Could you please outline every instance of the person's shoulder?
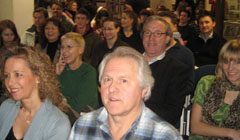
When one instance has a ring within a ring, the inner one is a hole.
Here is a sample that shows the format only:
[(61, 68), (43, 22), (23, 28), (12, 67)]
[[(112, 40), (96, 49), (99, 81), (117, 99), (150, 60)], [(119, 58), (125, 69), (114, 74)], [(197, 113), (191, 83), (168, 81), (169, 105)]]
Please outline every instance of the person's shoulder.
[(104, 108), (102, 108), (104, 107), (100, 108), (94, 111), (81, 115), (80, 118), (79, 117), (75, 123), (75, 124), (77, 127), (86, 126), (84, 127), (96, 126), (97, 120), (99, 116), (102, 112)]
[(65, 121), (69, 121), (68, 118), (65, 113), (62, 112), (59, 108), (52, 104), (52, 102), (47, 99), (44, 101), (43, 111), (44, 113), (44, 109), (47, 113), (48, 114), (45, 114), (49, 121), (50, 120), (60, 121), (59, 120)]
[(187, 67), (184, 63), (170, 55), (166, 55), (165, 58), (166, 56), (166, 62), (168, 65), (168, 67), (177, 68), (178, 68), (178, 70), (182, 69), (186, 69)]
[[(153, 112), (148, 108), (146, 107), (144, 110), (144, 114), (142, 120), (143, 118), (142, 124), (144, 128), (147, 128), (152, 132), (151, 135), (152, 138), (157, 139), (164, 139), (168, 140), (181, 139), (181, 137), (178, 131), (172, 125), (160, 118)], [(145, 129), (145, 131), (149, 131), (146, 129)]]
[(19, 105), (20, 107), (20, 103), (16, 101), (12, 100), (14, 99), (8, 98), (10, 99), (6, 99), (6, 100), (2, 102), (1, 107), (2, 108), (12, 108), (14, 106)]
[(208, 75), (206, 76), (205, 76), (200, 79), (198, 83), (205, 84), (209, 84), (210, 83), (211, 84), (216, 78), (216, 76), (214, 75)]
[(85, 62), (82, 63), (82, 64), (84, 68), (87, 72), (93, 73), (97, 73), (96, 72), (95, 68), (91, 65)]

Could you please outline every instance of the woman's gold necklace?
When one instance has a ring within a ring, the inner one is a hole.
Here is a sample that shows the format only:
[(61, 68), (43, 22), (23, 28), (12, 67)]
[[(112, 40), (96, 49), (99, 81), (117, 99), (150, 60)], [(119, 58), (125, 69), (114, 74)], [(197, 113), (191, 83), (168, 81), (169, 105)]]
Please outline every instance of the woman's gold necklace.
[(31, 123), (31, 118), (30, 120), (28, 119), (27, 118), (24, 113), (25, 112), (26, 112), (24, 108), (23, 108), (22, 112), (23, 118), (25, 122), (26, 125), (30, 125)]

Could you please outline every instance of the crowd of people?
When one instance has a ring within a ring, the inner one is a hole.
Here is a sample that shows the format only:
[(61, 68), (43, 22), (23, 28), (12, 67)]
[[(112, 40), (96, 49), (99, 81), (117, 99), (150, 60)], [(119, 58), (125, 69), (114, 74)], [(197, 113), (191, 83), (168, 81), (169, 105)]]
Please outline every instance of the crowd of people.
[[(108, 9), (104, 7), (97, 8), (95, 1), (86, 1), (81, 2), (73, 0), (49, 1), (36, 1), (33, 17), (34, 24), (30, 27), (20, 36), (14, 23), (7, 19), (0, 21), (0, 77), (1, 81), (0, 92), (0, 137), (7, 140), (18, 139), (55, 140), (106, 139), (134, 139), (139, 140), (148, 139), (179, 140), (183, 139), (179, 132), (179, 123), (186, 96), (191, 94), (192, 98), (191, 132), (189, 140), (218, 139), (231, 139), (236, 140), (240, 139), (240, 122), (239, 118), (240, 112), (239, 100), (240, 82), (240, 40), (233, 40), (227, 41), (213, 31), (216, 24), (213, 15), (204, 9), (204, 0), (198, 0), (195, 5), (191, 0), (177, 1), (175, 11), (171, 11), (162, 5), (157, 5), (157, 11), (153, 11), (149, 6), (149, 1), (126, 0), (125, 8), (121, 13), (120, 19), (115, 18)], [(208, 65), (215, 66), (216, 75), (204, 76), (199, 82), (195, 80), (195, 70)], [(47, 6), (51, 7), (51, 12), (47, 11)]]

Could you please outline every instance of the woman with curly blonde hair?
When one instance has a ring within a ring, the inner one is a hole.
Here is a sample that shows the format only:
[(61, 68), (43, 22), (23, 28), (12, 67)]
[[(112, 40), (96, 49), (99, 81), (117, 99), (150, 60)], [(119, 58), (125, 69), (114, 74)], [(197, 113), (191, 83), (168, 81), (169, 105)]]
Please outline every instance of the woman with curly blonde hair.
[(49, 57), (45, 54), (32, 47), (16, 47), (12, 49), (7, 51), (3, 57), (1, 64), (0, 70), (1, 74), (1, 79), (5, 86), (7, 94), (11, 97), (2, 103), (0, 110), (0, 137), (4, 139), (12, 139), (56, 140), (66, 140), (68, 136), (70, 129), (70, 125), (69, 121), (67, 117), (62, 111), (67, 111), (67, 107), (63, 97), (59, 90), (59, 85), (56, 76), (55, 71), (55, 67), (51, 63)]

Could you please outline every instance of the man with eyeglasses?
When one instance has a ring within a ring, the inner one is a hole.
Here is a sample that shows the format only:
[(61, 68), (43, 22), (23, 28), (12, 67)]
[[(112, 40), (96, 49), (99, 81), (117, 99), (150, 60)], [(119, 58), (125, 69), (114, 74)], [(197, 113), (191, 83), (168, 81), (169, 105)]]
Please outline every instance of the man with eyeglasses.
[(143, 54), (147, 60), (151, 68), (153, 76), (155, 80), (155, 83), (153, 88), (151, 97), (146, 102), (146, 106), (153, 110), (157, 114), (168, 122), (177, 127), (177, 123), (180, 119), (181, 114), (187, 93), (186, 82), (189, 77), (189, 70), (187, 66), (181, 62), (171, 56), (166, 54), (166, 49), (171, 42), (172, 32), (169, 24), (165, 20), (158, 16), (150, 16), (143, 25), (143, 29), (141, 33), (143, 40), (143, 44), (145, 51)]

